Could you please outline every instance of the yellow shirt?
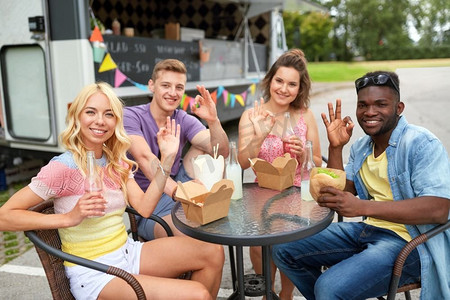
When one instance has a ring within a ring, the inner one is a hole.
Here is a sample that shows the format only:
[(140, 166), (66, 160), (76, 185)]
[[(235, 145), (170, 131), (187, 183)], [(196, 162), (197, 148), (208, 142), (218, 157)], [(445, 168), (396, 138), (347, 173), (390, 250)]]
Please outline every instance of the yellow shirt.
[[(108, 176), (104, 176), (103, 181), (104, 186), (103, 193), (108, 202), (104, 216), (96, 218), (85, 218), (81, 223), (76, 226), (58, 229), (62, 245), (62, 251), (92, 260), (104, 255), (114, 252), (125, 244), (128, 237), (125, 225), (123, 220), (123, 216), (126, 206), (124, 195), (118, 183)], [(45, 166), (40, 171), (32, 180), (28, 187), (45, 200), (52, 198), (54, 199), (54, 204), (55, 214), (62, 214), (70, 212), (84, 193), (84, 178), (74, 161), (71, 152), (67, 151), (62, 154), (54, 158)], [(102, 166), (104, 175), (106, 174), (105, 167), (107, 162), (106, 157), (102, 157), (100, 165)], [(64, 266), (72, 266), (75, 264), (65, 261)]]
[[(368, 192), (373, 198), (371, 201), (393, 201), (393, 197), (388, 179), (387, 164), (388, 163), (385, 150), (382, 154), (375, 158), (373, 153), (367, 157), (363, 164), (360, 172), (362, 180), (367, 188)], [(364, 223), (393, 231), (407, 241), (411, 241), (411, 237), (406, 229), (405, 225), (374, 218), (368, 217)]]

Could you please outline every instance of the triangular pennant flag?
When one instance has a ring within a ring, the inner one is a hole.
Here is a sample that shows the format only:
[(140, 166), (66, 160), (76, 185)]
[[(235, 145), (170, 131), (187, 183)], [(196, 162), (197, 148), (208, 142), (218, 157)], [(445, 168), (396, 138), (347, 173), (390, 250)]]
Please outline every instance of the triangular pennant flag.
[(114, 87), (116, 88), (120, 86), (127, 78), (127, 76), (122, 73), (117, 67), (115, 73), (115, 78)]
[(185, 94), (183, 97), (183, 98), (184, 99), (182, 108), (185, 112), (186, 111), (188, 110), (188, 106), (191, 110), (193, 105), (194, 105), (194, 101), (195, 99)]
[(148, 86), (146, 85), (135, 82), (133, 82), (134, 85), (140, 89), (144, 91), (148, 91)]
[(255, 93), (256, 88), (256, 84), (252, 84), (250, 87), (251, 95), (254, 95)]
[(246, 103), (247, 101), (247, 91), (243, 91), (245, 92), (241, 93), (242, 99), (243, 97), (243, 102)]
[(231, 108), (234, 108), (235, 104), (235, 94), (230, 93), (230, 104)]
[(95, 45), (95, 43), (99, 44), (99, 42), (94, 42), (93, 49), (93, 54), (94, 62), (99, 63), (101, 63), (103, 60), (105, 53), (105, 48), (103, 47), (98, 46), (100, 45)]
[(217, 98), (219, 98), (222, 94), (223, 90), (224, 92), (224, 87), (222, 86), (218, 86), (217, 93)]
[(99, 26), (95, 26), (94, 30), (93, 30), (90, 38), (90, 42), (92, 42), (97, 41), (102, 42), (104, 41), (101, 33), (98, 27)]
[(215, 90), (215, 91), (211, 93), (211, 97), (215, 104), (217, 104), (217, 90)]
[(228, 98), (228, 91), (224, 89), (223, 90), (223, 97), (224, 105), (227, 106)]
[(246, 104), (247, 105), (251, 105), (253, 104), (254, 98), (249, 96), (248, 90), (247, 92), (246, 90), (245, 95), (243, 95), (244, 100)]
[(194, 98), (191, 97), (187, 95), (185, 95), (184, 100), (182, 109), (185, 111), (187, 111), (188, 107), (191, 108), (194, 104)]
[(243, 98), (242, 95), (240, 95), (236, 94), (235, 97), (236, 101), (242, 106), (245, 106), (245, 103)]
[[(189, 106), (192, 111), (192, 108), (195, 104), (195, 98), (191, 97), (188, 97), (189, 100), (188, 104), (189, 102)], [(186, 109), (187, 111), (187, 108)]]
[(98, 71), (99, 73), (107, 71), (118, 68), (117, 67), (117, 66), (113, 60), (110, 54), (108, 53), (107, 53)]
[(179, 107), (182, 108), (183, 108), (185, 100), (187, 95), (185, 94), (183, 94), (182, 99), (181, 99)]

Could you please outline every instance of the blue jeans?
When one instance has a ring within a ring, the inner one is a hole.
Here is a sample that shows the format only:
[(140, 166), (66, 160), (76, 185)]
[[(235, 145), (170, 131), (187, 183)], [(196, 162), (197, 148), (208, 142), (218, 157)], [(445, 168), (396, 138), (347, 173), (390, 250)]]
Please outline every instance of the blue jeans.
[[(136, 217), (138, 229), (138, 235), (146, 240), (150, 240), (154, 239), (154, 231), (155, 221), (137, 216)], [(171, 213), (171, 209), (175, 206), (175, 201), (167, 194), (163, 193), (158, 203), (153, 212), (153, 214), (158, 216), (162, 218), (163, 217)], [(193, 179), (188, 176), (185, 170), (183, 164), (181, 164), (178, 173), (172, 177), (176, 182), (178, 181), (185, 182)]]
[[(363, 299), (381, 296), (387, 293), (394, 263), (398, 254), (407, 242), (392, 231), (357, 222), (341, 222), (332, 224), (322, 231), (308, 238), (284, 244), (274, 245), (272, 249), (273, 259), (276, 265), (295, 285), (306, 299)], [(417, 281), (420, 277), (420, 258), (416, 249), (407, 257), (400, 280), (401, 285)], [(322, 266), (330, 267), (325, 271), (321, 271)]]

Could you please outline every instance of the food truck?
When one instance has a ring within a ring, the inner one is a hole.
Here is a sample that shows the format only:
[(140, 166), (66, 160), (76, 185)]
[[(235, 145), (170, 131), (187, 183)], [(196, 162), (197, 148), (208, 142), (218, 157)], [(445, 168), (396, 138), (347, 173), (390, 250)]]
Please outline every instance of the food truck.
[(52, 154), (62, 152), (58, 137), (65, 126), (65, 119), (69, 105), (83, 86), (99, 80), (109, 82), (126, 105), (135, 105), (151, 101), (151, 94), (147, 86), (154, 64), (165, 58), (178, 58), (186, 64), (188, 81), (180, 108), (189, 112), (195, 96), (197, 83), (205, 85), (212, 94), (216, 104), (220, 121), (225, 122), (239, 118), (246, 106), (258, 97), (257, 85), (270, 65), (286, 48), (283, 22), (281, 17), (282, 1), (211, 1), (195, 0), (183, 1), (83, 0), (22, 0), (10, 1), (2, 0), (0, 46), (0, 151), (32, 151)]

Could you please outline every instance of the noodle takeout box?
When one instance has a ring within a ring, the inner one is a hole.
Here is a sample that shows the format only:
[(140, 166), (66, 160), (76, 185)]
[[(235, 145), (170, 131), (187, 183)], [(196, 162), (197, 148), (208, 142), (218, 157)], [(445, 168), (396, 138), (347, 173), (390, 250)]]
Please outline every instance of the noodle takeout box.
[(276, 157), (272, 163), (270, 163), (265, 160), (257, 158), (252, 159), (252, 167), (256, 174), (258, 185), (262, 187), (276, 190), (281, 191), (293, 185), (296, 170), (298, 163), (296, 159), (291, 157), (289, 153), (285, 153), (284, 156)]
[(234, 190), (234, 185), (232, 181), (227, 179), (222, 179), (212, 186), (211, 190), (208, 190), (203, 184), (193, 181), (189, 181), (181, 184), (182, 188), (179, 186), (174, 196), (175, 200), (180, 201), (187, 219), (201, 224), (203, 225), (227, 216), (228, 214), (230, 204), (231, 196)]

